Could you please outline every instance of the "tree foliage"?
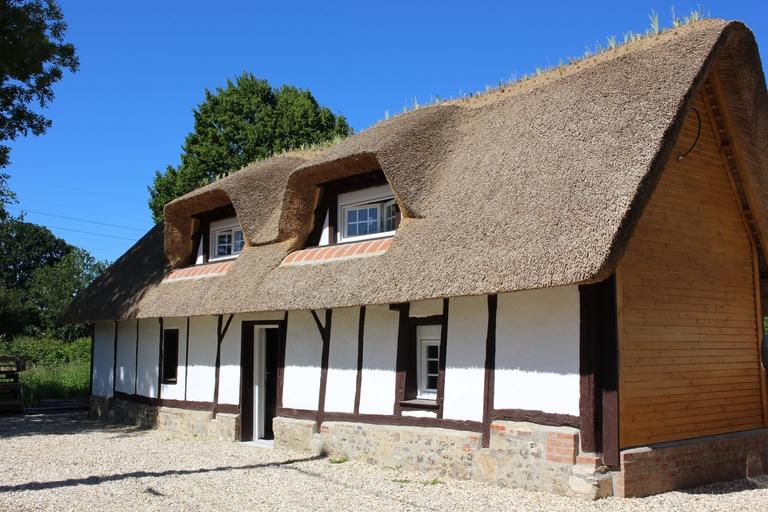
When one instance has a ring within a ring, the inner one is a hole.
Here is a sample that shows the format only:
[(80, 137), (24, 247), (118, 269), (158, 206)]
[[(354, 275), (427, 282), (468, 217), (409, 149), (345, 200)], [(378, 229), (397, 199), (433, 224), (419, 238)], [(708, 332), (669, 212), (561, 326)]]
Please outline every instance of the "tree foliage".
[(182, 149), (181, 162), (178, 167), (168, 166), (164, 172), (157, 171), (150, 192), (149, 206), (156, 222), (162, 220), (164, 205), (171, 200), (215, 179), (220, 174), (237, 170), (249, 163), (283, 151), (323, 142), (348, 135), (352, 132), (345, 118), (319, 105), (311, 92), (291, 86), (271, 87), (269, 83), (249, 73), (244, 73), (233, 82), (228, 80), (225, 87), (205, 92), (205, 100), (194, 111), (194, 130), (187, 136)]
[[(33, 103), (43, 108), (54, 99), (53, 84), (62, 78), (64, 70), (76, 71), (79, 65), (74, 46), (64, 40), (67, 26), (61, 10), (54, 0), (0, 0), (0, 141), (13, 140), (19, 136), (28, 134), (41, 135), (51, 126), (51, 121), (32, 109)], [(9, 147), (0, 144), (0, 169), (9, 163)]]

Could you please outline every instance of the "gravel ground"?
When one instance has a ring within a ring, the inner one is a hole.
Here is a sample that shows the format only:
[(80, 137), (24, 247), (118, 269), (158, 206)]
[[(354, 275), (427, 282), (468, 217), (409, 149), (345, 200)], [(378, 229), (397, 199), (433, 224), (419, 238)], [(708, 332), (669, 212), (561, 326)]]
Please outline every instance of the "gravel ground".
[(625, 500), (614, 498), (593, 502), (467, 481), (427, 481), (424, 476), (397, 469), (354, 462), (334, 463), (325, 458), (314, 458), (301, 454), (234, 444), (175, 438), (166, 432), (107, 425), (86, 419), (84, 413), (0, 418), (0, 510), (132, 510), (334, 510), (439, 510), (644, 511), (765, 510), (768, 505), (768, 491), (745, 480), (683, 492), (669, 493), (649, 498)]

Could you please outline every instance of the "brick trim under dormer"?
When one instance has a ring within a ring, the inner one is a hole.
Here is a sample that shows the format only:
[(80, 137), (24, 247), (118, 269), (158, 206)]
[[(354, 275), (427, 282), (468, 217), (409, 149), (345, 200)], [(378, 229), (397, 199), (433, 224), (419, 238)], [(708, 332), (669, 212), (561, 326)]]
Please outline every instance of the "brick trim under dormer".
[(377, 239), (359, 242), (316, 247), (294, 251), (290, 254), (281, 262), (281, 266), (290, 266), (299, 265), (316, 264), (347, 259), (380, 255), (386, 252), (394, 241), (392, 237), (387, 238)]

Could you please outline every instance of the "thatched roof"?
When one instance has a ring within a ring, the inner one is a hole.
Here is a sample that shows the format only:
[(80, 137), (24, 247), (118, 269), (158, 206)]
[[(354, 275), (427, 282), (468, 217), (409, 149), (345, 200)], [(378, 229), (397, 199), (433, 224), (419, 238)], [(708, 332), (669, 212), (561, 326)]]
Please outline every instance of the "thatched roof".
[[(709, 19), (651, 37), (496, 92), (417, 110), (380, 123), (316, 155), (285, 155), (259, 163), (171, 202), (166, 208), (165, 257), (160, 247), (162, 226), (153, 229), (76, 300), (66, 318), (75, 321), (335, 307), (514, 291), (602, 280), (613, 271), (670, 154), (693, 96), (710, 71), (717, 70), (737, 129), (736, 139), (745, 154), (758, 203), (754, 208), (765, 227), (768, 201), (768, 100), (756, 44), (750, 31), (742, 24)], [(381, 167), (405, 215), (391, 247), (381, 256), (311, 265), (279, 266), (282, 259), (303, 244), (311, 225), (317, 183)], [(232, 201), (249, 244), (225, 276), (160, 283), (167, 269), (181, 265), (191, 252), (192, 215)]]

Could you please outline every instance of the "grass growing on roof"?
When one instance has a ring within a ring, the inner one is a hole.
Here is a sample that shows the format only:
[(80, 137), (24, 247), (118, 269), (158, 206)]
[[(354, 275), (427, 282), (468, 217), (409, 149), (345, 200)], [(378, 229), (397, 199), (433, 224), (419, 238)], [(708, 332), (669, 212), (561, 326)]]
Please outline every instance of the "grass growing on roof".
[[(689, 14), (681, 19), (677, 15), (674, 7), (671, 8), (671, 23), (669, 27), (663, 27), (658, 11), (652, 10), (649, 15), (649, 28), (643, 33), (628, 31), (624, 33), (621, 41), (615, 35), (611, 35), (606, 38), (607, 45), (603, 46), (600, 42), (595, 42), (594, 46), (586, 45), (584, 55), (576, 57), (570, 57), (566, 59), (568, 65), (581, 61), (608, 51), (615, 50), (623, 45), (630, 44), (648, 37), (657, 35), (670, 30), (676, 29), (682, 26), (702, 20), (707, 17), (700, 5), (696, 9), (692, 9)], [(498, 85), (494, 86), (487, 85), (484, 91), (479, 91), (468, 94), (461, 90), (455, 98), (451, 96), (447, 101), (471, 98), (490, 91), (502, 90), (513, 85), (547, 73), (553, 70), (562, 68), (567, 64), (560, 58), (557, 65), (536, 66), (533, 72), (519, 76), (514, 72), (509, 80), (500, 80)], [(435, 95), (430, 101), (421, 104), (415, 96), (408, 107), (408, 102), (405, 103), (401, 114), (416, 110), (425, 107), (435, 105), (444, 101)], [(388, 109), (384, 115), (384, 120), (392, 118)]]

